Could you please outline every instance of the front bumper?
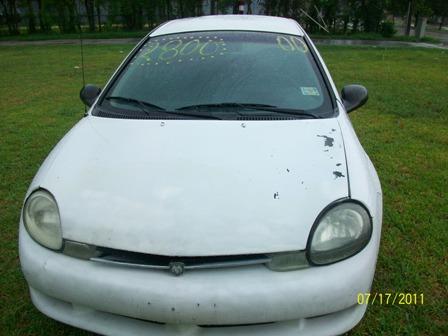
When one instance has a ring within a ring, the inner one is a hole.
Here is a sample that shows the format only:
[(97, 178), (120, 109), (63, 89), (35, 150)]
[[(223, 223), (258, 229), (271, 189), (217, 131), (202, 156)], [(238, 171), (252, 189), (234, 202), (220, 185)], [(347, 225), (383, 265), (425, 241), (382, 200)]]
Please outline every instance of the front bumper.
[(81, 328), (108, 335), (227, 335), (231, 333), (238, 335), (332, 335), (343, 333), (357, 324), (364, 314), (366, 307), (356, 305), (358, 293), (369, 292), (374, 273), (379, 244), (379, 233), (372, 235), (372, 239), (363, 251), (344, 261), (324, 267), (316, 267), (288, 272), (273, 272), (260, 265), (236, 268), (190, 271), (177, 278), (168, 272), (111, 266), (73, 258), (46, 249), (34, 242), (21, 224), (20, 229), (20, 256), (23, 273), (30, 287), (32, 299), (37, 308), (52, 318)]

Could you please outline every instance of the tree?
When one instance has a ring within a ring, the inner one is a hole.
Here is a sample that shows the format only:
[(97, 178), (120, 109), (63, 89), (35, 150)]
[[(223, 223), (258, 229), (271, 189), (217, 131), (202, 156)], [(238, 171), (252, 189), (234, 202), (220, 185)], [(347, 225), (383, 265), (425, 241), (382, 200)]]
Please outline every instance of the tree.
[(51, 31), (51, 28), (50, 19), (43, 2), (43, 0), (37, 0), (38, 7), (38, 11), (39, 27), (41, 32), (47, 33)]
[(91, 32), (95, 31), (95, 21), (94, 4), (94, 0), (84, 0), (84, 2), (86, 13), (88, 23), (89, 27), (89, 31)]
[(17, 11), (17, 5), (15, 0), (0, 0), (0, 3), (2, 7), (4, 16), (8, 27), (8, 31), (10, 35), (16, 35), (20, 34), (19, 29), (20, 16), (19, 15)]
[(64, 0), (56, 1), (58, 0), (48, 1), (49, 6), (45, 8), (51, 11), (53, 19), (57, 22), (59, 29), (61, 33), (72, 33), (77, 31), (77, 26), (79, 26), (79, 17), (77, 9), (77, 2), (74, 0)]
[(380, 24), (384, 17), (385, 0), (361, 0), (361, 18), (363, 22), (363, 27), (365, 32), (378, 32), (379, 30)]
[(448, 0), (0, 0), (0, 9), (2, 21), (7, 25), (9, 34), (18, 34), (21, 16), (26, 19), (29, 34), (35, 32), (38, 24), (41, 32), (50, 32), (52, 25), (57, 24), (62, 33), (75, 32), (80, 29), (80, 16), (85, 15), (83, 22), (87, 22), (90, 31), (102, 30), (102, 12), (107, 13), (106, 24), (106, 30), (111, 28), (137, 30), (143, 29), (146, 23), (152, 28), (159, 23), (170, 19), (203, 15), (204, 3), (210, 7), (206, 14), (212, 14), (238, 12), (238, 4), (244, 4), (246, 13), (251, 14), (255, 5), (262, 7), (266, 15), (271, 15), (289, 17), (299, 20), (311, 32), (322, 31), (320, 24), (334, 33), (363, 31), (370, 32), (378, 32), (383, 24), (386, 13), (403, 16), (408, 12), (407, 32), (410, 32), (411, 20), (427, 16), (434, 13), (442, 18), (442, 22), (448, 15)]
[(127, 29), (134, 30), (141, 30), (143, 27), (143, 0), (136, 0), (132, 1), (121, 1), (121, 14), (124, 20), (125, 25)]
[(215, 0), (210, 0), (210, 15), (212, 15), (216, 14), (217, 1)]
[(25, 6), (26, 6), (28, 22), (28, 33), (35, 33), (36, 31), (36, 17), (34, 11), (33, 4), (31, 0), (26, 0)]
[(431, 7), (435, 14), (439, 16), (441, 20), (439, 26), (439, 30), (441, 30), (445, 20), (448, 16), (448, 1), (446, 0), (435, 0), (433, 1), (432, 2)]
[(101, 9), (102, 1), (100, 0), (96, 0), (95, 2), (96, 12), (98, 24), (98, 31), (101, 32), (102, 28), (101, 13)]
[(229, 8), (233, 7), (234, 3), (234, 0), (217, 0), (216, 3), (217, 4), (216, 9), (216, 14), (224, 14), (228, 12)]

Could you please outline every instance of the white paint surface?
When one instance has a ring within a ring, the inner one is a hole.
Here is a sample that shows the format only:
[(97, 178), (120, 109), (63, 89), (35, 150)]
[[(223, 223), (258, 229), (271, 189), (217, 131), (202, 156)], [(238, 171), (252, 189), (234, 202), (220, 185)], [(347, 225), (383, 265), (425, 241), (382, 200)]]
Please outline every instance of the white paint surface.
[(303, 31), (296, 21), (290, 19), (277, 17), (252, 15), (215, 15), (213, 16), (206, 16), (182, 19), (170, 21), (162, 25), (151, 34), (151, 36), (156, 36), (183, 32), (204, 31), (222, 31), (226, 30), (245, 31), (255, 31), (281, 33), (303, 36)]
[[(244, 121), (245, 127), (238, 121), (180, 120), (159, 120), (129, 120), (89, 117), (82, 120), (55, 150), (58, 154), (43, 178), (34, 181), (34, 185), (49, 189), (57, 200), (61, 215), (64, 238), (106, 247), (173, 256), (196, 256), (259, 253), (300, 250), (305, 248), (310, 229), (320, 211), (334, 200), (349, 196), (344, 151), (337, 119), (269, 121)], [(336, 177), (334, 171), (340, 172), (344, 177)]]

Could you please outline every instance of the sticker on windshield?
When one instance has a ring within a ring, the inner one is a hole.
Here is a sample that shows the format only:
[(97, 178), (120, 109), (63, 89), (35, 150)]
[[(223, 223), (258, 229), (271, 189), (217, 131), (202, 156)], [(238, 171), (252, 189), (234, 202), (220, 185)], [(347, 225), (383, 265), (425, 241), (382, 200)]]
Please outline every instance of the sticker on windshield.
[(319, 96), (320, 94), (317, 88), (315, 87), (301, 87), (301, 91), (302, 95), (311, 96)]

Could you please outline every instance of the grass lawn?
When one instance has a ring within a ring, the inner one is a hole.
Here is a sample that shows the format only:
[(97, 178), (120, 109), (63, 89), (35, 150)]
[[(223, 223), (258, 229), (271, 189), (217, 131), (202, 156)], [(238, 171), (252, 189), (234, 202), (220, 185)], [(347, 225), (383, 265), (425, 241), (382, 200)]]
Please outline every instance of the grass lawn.
[[(363, 83), (370, 91), (370, 99), (366, 106), (351, 115), (354, 126), (366, 150), (377, 168), (383, 186), (385, 211), (381, 248), (372, 292), (424, 293), (424, 305), (371, 305), (363, 321), (349, 335), (448, 335), (447, 315), (448, 309), (448, 267), (447, 256), (448, 234), (448, 51), (399, 48), (387, 49), (368, 47), (332, 47), (322, 46), (321, 50), (338, 86), (353, 83)], [(24, 195), (39, 166), (54, 145), (83, 116), (83, 107), (78, 97), (81, 86), (79, 46), (28, 46), (24, 47), (0, 47), (0, 238), (2, 243), (0, 257), (0, 335), (89, 335), (84, 332), (56, 322), (39, 313), (31, 303), (26, 284), (20, 270), (17, 247), (18, 221)], [(127, 52), (131, 49), (131, 45), (85, 46), (86, 82), (103, 85)]]
[(420, 39), (416, 38), (415, 36), (411, 36), (395, 35), (391, 37), (385, 37), (378, 33), (373, 33), (357, 32), (359, 33), (335, 34), (313, 34), (310, 36), (314, 39), (338, 39), (369, 40), (377, 40), (396, 41), (413, 42), (417, 42), (436, 43), (434, 44), (440, 43), (440, 40), (432, 37), (426, 36)]

